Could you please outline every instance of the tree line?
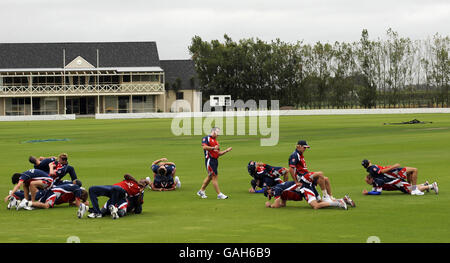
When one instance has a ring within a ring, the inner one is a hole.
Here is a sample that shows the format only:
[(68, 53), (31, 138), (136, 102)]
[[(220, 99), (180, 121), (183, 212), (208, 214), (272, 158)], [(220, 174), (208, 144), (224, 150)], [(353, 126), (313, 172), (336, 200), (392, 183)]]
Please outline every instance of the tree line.
[(288, 106), (305, 109), (312, 108), (340, 108), (449, 107), (449, 76), (450, 64), (449, 55), (450, 37), (437, 34), (425, 40), (413, 40), (400, 36), (390, 28), (386, 32), (386, 39), (370, 40), (368, 31), (363, 29), (359, 41), (350, 43), (343, 42), (306, 44), (301, 41), (289, 43), (277, 39), (269, 42), (252, 38), (235, 41), (225, 34), (223, 43), (218, 40), (204, 41), (198, 36), (193, 37), (189, 50), (196, 67), (198, 80), (205, 99), (211, 95), (231, 95), (233, 100), (280, 100), (280, 106)]

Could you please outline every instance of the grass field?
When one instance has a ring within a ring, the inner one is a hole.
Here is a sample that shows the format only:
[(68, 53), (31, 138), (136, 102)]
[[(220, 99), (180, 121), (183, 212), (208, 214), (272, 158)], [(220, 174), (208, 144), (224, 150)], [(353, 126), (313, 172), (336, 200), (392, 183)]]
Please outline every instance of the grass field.
[[(233, 243), (302, 242), (365, 242), (369, 236), (378, 236), (382, 242), (450, 242), (450, 197), (449, 193), (450, 183), (449, 167), (450, 159), (450, 114), (404, 114), (398, 115), (299, 116), (280, 117), (280, 137), (278, 145), (273, 147), (260, 147), (260, 136), (222, 136), (218, 138), (222, 148), (232, 146), (234, 150), (220, 159), (219, 172), (221, 190), (231, 198), (217, 201), (212, 185), (207, 188), (208, 199), (201, 199), (195, 194), (206, 175), (201, 146), (201, 136), (173, 136), (170, 129), (171, 119), (113, 120), (78, 119), (74, 121), (0, 122), (0, 190), (3, 199), (12, 187), (10, 177), (15, 172), (21, 172), (31, 168), (27, 160), (29, 155), (46, 156), (67, 152), (71, 163), (85, 186), (112, 184), (120, 181), (127, 172), (138, 178), (151, 176), (150, 165), (153, 160), (164, 157), (177, 164), (177, 172), (183, 187), (175, 192), (153, 192), (146, 189), (143, 213), (113, 220), (109, 217), (98, 219), (76, 218), (76, 208), (63, 205), (47, 210), (19, 211), (6, 209), (6, 203), (0, 211), (0, 242), (47, 242), (64, 243), (69, 236), (78, 236), (82, 243), (95, 242), (153, 242), (162, 243), (185, 242), (202, 243), (229, 242)], [(249, 160), (255, 160), (278, 166), (285, 166), (299, 139), (306, 139), (312, 148), (306, 152), (305, 159), (311, 171), (322, 171), (330, 178), (335, 198), (349, 193), (358, 206), (347, 211), (335, 208), (313, 210), (304, 202), (289, 202), (285, 209), (266, 209), (264, 195), (248, 193), (250, 178), (245, 169)], [(362, 189), (371, 189), (364, 181), (365, 172), (360, 164), (363, 157), (381, 165), (398, 163), (419, 168), (419, 181), (438, 181), (440, 188), (440, 195), (409, 196), (398, 192), (385, 192), (380, 196), (362, 196)], [(415, 118), (434, 123), (409, 125), (382, 125), (386, 122), (408, 121)], [(27, 143), (38, 139), (69, 139), (65, 141)]]

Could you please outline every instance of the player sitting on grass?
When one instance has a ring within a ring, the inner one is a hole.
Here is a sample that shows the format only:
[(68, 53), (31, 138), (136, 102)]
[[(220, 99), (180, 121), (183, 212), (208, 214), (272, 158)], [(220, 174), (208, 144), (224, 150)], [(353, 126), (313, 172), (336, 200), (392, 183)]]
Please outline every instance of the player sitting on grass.
[[(329, 201), (327, 202), (336, 201), (332, 194), (331, 186), (329, 178), (324, 176), (324, 173), (320, 171), (316, 172), (310, 172), (308, 171), (304, 157), (304, 152), (310, 147), (305, 140), (299, 140), (296, 146), (296, 150), (290, 155), (289, 160), (289, 171), (295, 183), (299, 182), (302, 183), (311, 184), (315, 187), (317, 184), (320, 186), (323, 196), (324, 201)], [(320, 198), (320, 196), (317, 197)]]
[(249, 190), (250, 193), (262, 193), (264, 190), (256, 190), (257, 187), (262, 188), (267, 186), (271, 187), (279, 183), (281, 183), (284, 181), (280, 178), (282, 175), (285, 181), (288, 179), (288, 172), (286, 168), (280, 167), (274, 167), (267, 164), (262, 163), (258, 162), (250, 161), (247, 167), (248, 172), (253, 179), (251, 181), (251, 187)]
[(31, 169), (22, 173), (15, 173), (12, 177), (12, 184), (15, 185), (6, 198), (5, 196), (5, 202), (10, 202), (12, 199), (12, 194), (16, 192), (23, 186), (24, 195), (24, 199), (17, 205), (17, 210), (18, 210), (27, 206), (29, 200), (35, 203), (36, 199), (36, 194), (39, 189), (44, 190), (51, 188), (53, 184), (53, 179), (48, 174), (43, 171), (36, 169)]
[(292, 181), (288, 181), (274, 186), (265, 188), (264, 194), (270, 201), (271, 197), (275, 197), (275, 201), (272, 205), (268, 200), (266, 203), (266, 207), (271, 208), (276, 208), (285, 207), (288, 200), (296, 201), (300, 201), (304, 198), (313, 209), (319, 209), (327, 207), (339, 207), (343, 209), (347, 210), (347, 204), (351, 205), (353, 208), (356, 204), (351, 200), (349, 196), (347, 195), (342, 199), (331, 201), (320, 201), (316, 199), (318, 195), (317, 191), (314, 187), (309, 184), (296, 183)]
[(413, 167), (401, 167), (398, 163), (393, 165), (385, 166), (381, 166), (372, 164), (370, 160), (364, 159), (361, 164), (372, 177), (375, 178), (386, 176), (386, 177), (394, 179), (400, 179), (405, 180), (412, 185), (411, 189), (411, 195), (423, 195), (424, 193), (418, 189), (417, 185), (417, 181), (418, 169)]
[(54, 185), (58, 185), (68, 183), (68, 181), (63, 181), (62, 179), (68, 172), (71, 178), (70, 184), (71, 183), (75, 184), (75, 180), (78, 179), (74, 168), (68, 164), (68, 154), (63, 153), (58, 156), (58, 158), (54, 157), (41, 157), (37, 158), (33, 156), (29, 156), (29, 162), (33, 164), (35, 169), (41, 170), (47, 173), (54, 178)]
[(151, 168), (154, 174), (154, 178), (153, 183), (150, 184), (152, 190), (157, 191), (171, 191), (181, 187), (181, 183), (179, 177), (175, 176), (176, 170), (176, 165), (172, 162), (167, 162), (167, 158), (162, 158), (153, 162)]
[[(98, 196), (104, 196), (109, 197), (111, 202), (108, 208), (110, 211), (112, 218), (115, 219), (119, 218), (117, 205), (124, 199), (127, 197), (131, 197), (139, 195), (144, 190), (147, 185), (147, 181), (143, 179), (138, 182), (135, 178), (128, 174), (124, 174), (124, 180), (118, 183), (111, 185), (93, 186), (89, 188), (89, 194), (92, 205), (92, 213), (88, 214), (88, 218), (101, 218), (102, 216), (98, 203)], [(80, 210), (77, 215), (81, 219)]]
[[(373, 186), (372, 191), (363, 190), (363, 195), (381, 195), (382, 191), (395, 191), (397, 190), (407, 194), (411, 194), (411, 186), (408, 182), (403, 179), (394, 178), (390, 178), (386, 176), (382, 176), (372, 177), (369, 173), (365, 178), (366, 183)], [(418, 185), (417, 188), (422, 192), (427, 191), (434, 190), (437, 195), (438, 193), (438, 186), (436, 181), (430, 185), (427, 181), (426, 183)]]

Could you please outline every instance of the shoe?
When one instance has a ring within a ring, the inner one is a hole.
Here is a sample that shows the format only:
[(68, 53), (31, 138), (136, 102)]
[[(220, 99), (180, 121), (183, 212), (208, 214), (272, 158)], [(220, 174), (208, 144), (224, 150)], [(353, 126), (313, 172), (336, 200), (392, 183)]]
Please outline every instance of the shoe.
[(348, 196), (350, 195), (345, 195), (343, 199), (345, 203), (351, 206), (351, 207), (355, 207), (356, 206), (354, 201)]
[(411, 195), (424, 195), (424, 193), (417, 189), (415, 191), (414, 189), (411, 193)]
[(181, 183), (179, 178), (177, 175), (175, 178), (176, 187), (179, 188), (181, 187)]
[(432, 185), (433, 189), (435, 192), (435, 194), (439, 194), (437, 193), (439, 192), (437, 182), (434, 182)]
[(217, 199), (226, 199), (229, 197), (227, 196), (222, 193), (220, 193), (217, 197)]
[(12, 195), (9, 199), (9, 201), (7, 207), (8, 209), (17, 208), (18, 202), (18, 200), (13, 196)]
[(88, 218), (101, 218), (102, 216), (102, 214), (96, 213), (92, 213), (88, 215)]
[[(427, 181), (425, 181), (424, 186), (428, 186), (429, 184), (429, 182)], [(431, 190), (427, 189), (426, 188), (426, 192), (429, 192)]]
[(82, 205), (81, 203), (77, 212), (77, 216), (78, 218), (82, 218), (87, 211), (88, 211), (89, 207), (82, 203)]
[(343, 208), (344, 210), (348, 210), (347, 204), (346, 203), (343, 199), (340, 199), (336, 201), (339, 202), (339, 207)]
[(19, 210), (28, 206), (28, 200), (24, 199), (22, 199), (22, 201), (17, 205), (16, 209)]
[(204, 191), (199, 190), (197, 193), (197, 195), (204, 199), (207, 198), (207, 197)]
[(112, 219), (115, 219), (119, 218), (118, 211), (118, 210), (114, 205), (110, 205), (109, 208), (109, 210), (111, 214)]
[(35, 208), (30, 206), (26, 206), (25, 205), (24, 210), (26, 210), (30, 211), (35, 209)]

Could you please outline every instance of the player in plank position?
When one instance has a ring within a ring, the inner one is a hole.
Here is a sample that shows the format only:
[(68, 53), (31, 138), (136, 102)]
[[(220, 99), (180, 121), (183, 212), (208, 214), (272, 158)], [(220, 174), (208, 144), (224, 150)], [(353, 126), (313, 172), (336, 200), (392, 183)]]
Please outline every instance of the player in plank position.
[(251, 181), (251, 187), (249, 190), (250, 193), (262, 193), (264, 190), (257, 190), (256, 187), (262, 188), (266, 186), (271, 187), (279, 183), (281, 183), (284, 181), (280, 178), (282, 175), (285, 182), (288, 178), (288, 170), (283, 167), (274, 167), (264, 163), (259, 162), (249, 161), (247, 168), (248, 172), (253, 179)]
[(411, 184), (411, 190), (410, 195), (423, 195), (424, 193), (418, 189), (417, 185), (417, 181), (418, 169), (413, 167), (401, 167), (398, 163), (393, 165), (383, 166), (372, 164), (370, 160), (364, 159), (361, 163), (362, 165), (370, 175), (374, 178), (385, 176), (389, 178), (406, 180), (407, 182)]
[[(411, 184), (403, 179), (395, 178), (391, 178), (383, 175), (383, 176), (372, 177), (369, 173), (365, 178), (366, 184), (372, 185), (372, 191), (363, 190), (363, 195), (381, 195), (382, 191), (400, 191), (407, 194), (411, 194), (412, 189)], [(427, 181), (423, 184), (417, 185), (417, 188), (422, 192), (427, 191), (434, 190), (437, 195), (439, 190), (436, 181), (430, 185)]]
[[(320, 171), (316, 172), (310, 172), (308, 171), (304, 157), (304, 152), (310, 147), (305, 140), (299, 140), (296, 146), (296, 150), (290, 155), (289, 160), (289, 172), (296, 183), (310, 184), (314, 186), (318, 184), (320, 186), (323, 196), (324, 201), (330, 202), (335, 200), (332, 194), (331, 186), (329, 178), (324, 176), (323, 172)], [(317, 197), (320, 198), (320, 196)]]
[(43, 171), (36, 169), (31, 169), (22, 173), (15, 173), (12, 177), (12, 182), (15, 186), (9, 193), (9, 195), (5, 197), (5, 202), (11, 201), (13, 197), (12, 194), (18, 191), (22, 186), (24, 193), (24, 198), (17, 206), (17, 210), (26, 207), (29, 201), (36, 202), (36, 194), (39, 189), (44, 190), (51, 188), (53, 184), (54, 180), (48, 174)]
[[(88, 192), (83, 188), (75, 184), (65, 184), (59, 186), (53, 187), (50, 189), (44, 190), (40, 190), (36, 195), (36, 201), (32, 202), (32, 201), (27, 202), (26, 206), (22, 208), (28, 210), (32, 210), (35, 208), (40, 208), (45, 209), (52, 208), (56, 205), (67, 203), (71, 205), (79, 207), (84, 205), (86, 208), (82, 209), (83, 215), (87, 211), (88, 201)], [(24, 195), (23, 191), (17, 191), (13, 196), (18, 200), (24, 199)]]
[(218, 158), (232, 150), (231, 146), (224, 151), (220, 151), (219, 142), (218, 144), (217, 137), (219, 136), (220, 130), (218, 127), (213, 127), (211, 131), (210, 135), (202, 138), (202, 146), (205, 156), (205, 164), (208, 175), (204, 180), (202, 184), (201, 189), (196, 194), (202, 198), (207, 198), (205, 191), (211, 181), (213, 185), (217, 194), (217, 199), (227, 199), (228, 197), (221, 192), (219, 187), (218, 180)]
[(152, 190), (157, 191), (171, 191), (181, 187), (181, 183), (179, 177), (175, 176), (176, 172), (176, 167), (174, 163), (169, 161), (165, 158), (160, 158), (162, 159), (155, 160), (152, 164), (151, 168), (154, 174), (154, 179), (150, 186)]
[(276, 208), (285, 207), (288, 200), (295, 201), (300, 201), (304, 198), (313, 209), (319, 209), (327, 207), (338, 207), (347, 210), (347, 204), (350, 204), (353, 208), (355, 205), (348, 195), (347, 195), (342, 199), (331, 201), (321, 201), (317, 200), (318, 193), (314, 186), (310, 184), (306, 184), (298, 183), (292, 181), (288, 181), (274, 186), (265, 188), (264, 194), (270, 201), (271, 197), (275, 197), (275, 202), (271, 204), (268, 200), (266, 203), (266, 207), (271, 208)]
[(135, 178), (128, 174), (124, 174), (124, 180), (120, 182), (113, 185), (109, 185), (93, 186), (89, 188), (89, 194), (92, 206), (92, 212), (87, 216), (90, 218), (101, 218), (102, 216), (98, 203), (98, 196), (106, 196), (110, 198), (110, 204), (108, 208), (110, 211), (112, 218), (115, 219), (119, 218), (117, 205), (124, 199), (127, 197), (131, 197), (139, 195), (145, 188), (148, 184), (141, 183), (147, 179), (143, 179), (138, 182)]

